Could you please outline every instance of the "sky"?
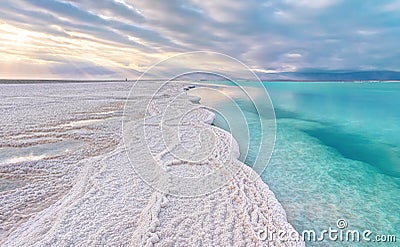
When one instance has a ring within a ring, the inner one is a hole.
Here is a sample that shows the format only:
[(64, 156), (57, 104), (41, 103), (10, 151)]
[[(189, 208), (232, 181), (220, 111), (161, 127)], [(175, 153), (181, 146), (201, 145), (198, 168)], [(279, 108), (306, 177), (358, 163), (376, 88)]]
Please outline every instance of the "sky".
[(242, 61), (252, 70), (258, 72), (284, 72), (332, 70), (400, 70), (400, 0), (203, 0), (39, 0), (2, 0), (0, 4), (0, 79), (112, 79), (135, 78), (159, 61), (181, 53), (195, 51), (209, 51), (223, 53)]

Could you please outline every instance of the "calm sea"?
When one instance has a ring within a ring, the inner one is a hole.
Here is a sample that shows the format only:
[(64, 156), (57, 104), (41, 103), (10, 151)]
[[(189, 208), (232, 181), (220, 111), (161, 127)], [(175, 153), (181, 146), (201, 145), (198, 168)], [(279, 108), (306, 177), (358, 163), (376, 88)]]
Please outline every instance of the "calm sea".
[[(266, 169), (260, 176), (270, 187), (287, 212), (288, 219), (298, 231), (312, 230), (319, 232), (330, 228), (337, 229), (337, 220), (345, 220), (347, 224), (345, 230), (372, 231), (371, 237), (382, 234), (396, 235), (400, 239), (400, 83), (364, 83), (346, 82), (342, 83), (314, 82), (263, 82), (263, 86), (267, 89), (273, 104), (276, 115), (276, 141), (274, 151)], [(242, 126), (250, 131), (250, 142), (246, 141), (242, 131), (233, 134), (239, 143), (250, 143), (248, 156), (240, 158), (250, 165), (256, 158), (261, 139), (260, 122), (270, 123), (270, 119), (260, 119), (255, 108), (237, 92), (245, 90), (262, 90), (248, 81), (245, 89), (236, 87), (231, 82), (203, 82), (202, 85), (226, 92), (233, 98), (246, 117), (248, 126)], [(206, 98), (207, 94), (201, 88), (192, 92), (202, 98), (201, 103), (217, 109), (221, 112), (230, 114), (227, 105), (233, 102)], [(349, 243), (325, 241), (326, 246), (386, 246), (387, 244), (372, 242), (353, 242)], [(214, 124), (227, 129), (227, 125), (222, 116), (218, 116)], [(307, 242), (311, 246), (321, 246), (321, 242)]]

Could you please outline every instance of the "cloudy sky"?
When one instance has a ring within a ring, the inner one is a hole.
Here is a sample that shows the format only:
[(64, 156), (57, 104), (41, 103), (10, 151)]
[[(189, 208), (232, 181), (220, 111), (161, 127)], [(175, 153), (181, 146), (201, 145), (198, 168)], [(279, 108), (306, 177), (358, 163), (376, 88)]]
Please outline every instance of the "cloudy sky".
[(2, 0), (0, 6), (0, 78), (49, 78), (100, 79), (135, 77), (155, 63), (170, 56), (184, 52), (200, 50), (220, 52), (239, 59), (255, 71), (347, 70), (400, 70), (400, 0), (247, 0), (62, 0)]

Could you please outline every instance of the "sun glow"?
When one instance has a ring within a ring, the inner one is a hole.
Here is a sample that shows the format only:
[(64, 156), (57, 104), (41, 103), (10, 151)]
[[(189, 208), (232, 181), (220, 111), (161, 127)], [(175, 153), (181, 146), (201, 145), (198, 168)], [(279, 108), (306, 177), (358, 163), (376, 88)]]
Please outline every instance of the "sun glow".
[[(50, 72), (50, 78), (54, 78), (55, 73), (51, 72), (54, 66), (62, 66), (67, 63), (70, 67), (78, 69), (83, 63), (93, 67), (98, 66), (114, 72), (118, 74), (125, 74), (130, 77), (137, 76), (137, 73), (143, 70), (160, 59), (159, 54), (155, 57), (150, 54), (143, 51), (138, 47), (118, 44), (99, 38), (90, 34), (70, 30), (66, 30), (59, 26), (55, 25), (50, 26), (54, 31), (59, 32), (61, 35), (52, 34), (27, 30), (10, 24), (2, 23), (0, 27), (1, 34), (0, 39), (0, 75), (9, 77), (26, 78), (35, 77), (34, 73)], [(134, 75), (125, 72), (131, 70), (139, 71)], [(89, 78), (95, 76), (88, 74), (83, 77)], [(140, 42), (141, 46), (146, 46), (146, 42)], [(127, 37), (137, 42), (140, 40)]]
[(26, 43), (28, 43), (31, 39), (30, 40), (30, 35), (32, 32), (24, 30), (24, 29), (17, 28), (13, 26), (6, 24), (0, 24), (0, 31), (2, 34), (0, 38), (0, 43), (3, 47), (3, 45), (16, 46)]

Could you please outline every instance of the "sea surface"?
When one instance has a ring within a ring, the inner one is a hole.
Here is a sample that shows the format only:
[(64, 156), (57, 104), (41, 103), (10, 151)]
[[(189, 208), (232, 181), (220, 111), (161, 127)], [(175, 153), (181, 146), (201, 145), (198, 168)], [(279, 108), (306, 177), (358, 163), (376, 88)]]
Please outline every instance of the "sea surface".
[[(241, 151), (245, 149), (243, 143), (249, 144), (248, 155), (240, 158), (248, 164), (254, 162), (262, 137), (260, 133), (260, 123), (271, 124), (271, 119), (260, 119), (255, 107), (251, 107), (248, 99), (244, 99), (238, 91), (257, 90), (267, 89), (273, 104), (276, 116), (276, 138), (275, 147), (270, 160), (261, 177), (267, 183), (287, 212), (288, 219), (300, 233), (307, 230), (315, 230), (317, 237), (322, 235), (321, 231), (331, 228), (345, 234), (349, 231), (358, 230), (361, 237), (365, 230), (373, 232), (369, 236), (372, 242), (360, 241), (343, 242), (339, 240), (331, 241), (326, 235), (322, 241), (312, 240), (307, 242), (307, 246), (397, 246), (400, 236), (400, 83), (388, 82), (375, 83), (371, 82), (263, 82), (262, 86), (249, 82), (242, 89), (227, 81), (199, 82), (199, 86), (211, 87), (229, 94), (243, 111), (249, 125), (243, 126), (242, 130), (248, 127), (250, 139), (240, 130), (232, 133), (241, 146)], [(229, 115), (229, 102), (207, 98), (208, 94), (201, 87), (192, 93), (202, 98), (201, 103)], [(397, 235), (397, 243), (380, 243), (373, 241), (377, 235)], [(219, 126), (229, 130), (228, 125), (220, 113), (214, 123)], [(342, 229), (337, 226), (338, 221), (346, 223)], [(258, 98), (253, 98), (253, 105), (257, 105)]]

